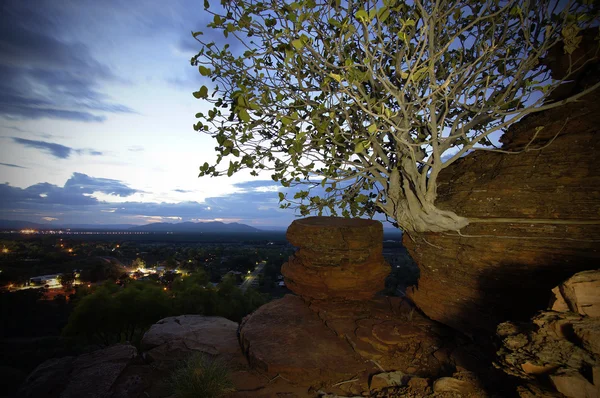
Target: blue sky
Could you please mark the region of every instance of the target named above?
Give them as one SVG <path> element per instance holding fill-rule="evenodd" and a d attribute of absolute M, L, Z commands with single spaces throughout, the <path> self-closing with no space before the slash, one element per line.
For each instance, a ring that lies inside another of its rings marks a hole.
<path fill-rule="evenodd" d="M 193 130 L 196 112 L 204 111 L 202 102 L 193 98 L 191 93 L 207 82 L 188 61 L 199 49 L 190 32 L 194 30 L 206 30 L 207 17 L 201 2 L 188 0 L 159 1 L 155 0 L 35 0 L 0 0 L 0 154 L 0 219 L 26 220 L 36 222 L 105 224 L 220 220 L 226 222 L 241 222 L 256 226 L 287 226 L 294 218 L 294 210 L 279 210 L 277 192 L 282 189 L 265 174 L 255 179 L 247 173 L 239 173 L 230 178 L 198 178 L 198 166 L 215 158 L 213 139 Z"/>

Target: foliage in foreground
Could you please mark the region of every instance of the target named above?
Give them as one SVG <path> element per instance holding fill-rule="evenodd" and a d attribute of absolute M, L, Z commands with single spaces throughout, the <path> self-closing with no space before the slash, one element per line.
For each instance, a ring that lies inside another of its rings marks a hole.
<path fill-rule="evenodd" d="M 227 366 L 221 360 L 212 358 L 206 355 L 198 354 L 193 354 L 179 367 L 174 371 L 171 377 L 171 383 L 172 392 L 176 398 L 211 398 L 218 397 L 231 390 L 233 386 Z"/>
<path fill-rule="evenodd" d="M 590 64 L 592 57 L 576 53 L 584 29 L 591 28 L 597 34 L 600 8 L 589 0 L 550 1 L 492 0 L 360 0 L 312 0 L 255 2 L 250 0 L 230 0 L 219 5 L 205 1 L 206 12 L 213 15 L 206 41 L 201 31 L 192 33 L 202 46 L 198 54 L 190 60 L 209 81 L 192 95 L 213 107 L 207 112 L 198 112 L 196 130 L 210 134 L 217 142 L 217 161 L 200 166 L 200 176 L 230 175 L 247 168 L 254 176 L 266 171 L 285 187 L 299 183 L 309 187 L 290 198 L 280 192 L 282 206 L 297 205 L 302 215 L 325 211 L 350 216 L 382 212 L 406 231 L 434 231 L 457 230 L 475 221 L 435 207 L 439 172 L 473 149 L 493 150 L 491 136 L 528 114 L 560 106 L 600 87 L 600 82 L 559 102 L 552 99 L 551 93 Z M 547 64 L 550 53 L 564 52 L 570 65 L 563 79 L 553 79 Z M 220 32 L 225 38 L 211 41 Z"/>
<path fill-rule="evenodd" d="M 222 316 L 234 321 L 239 322 L 246 315 L 266 302 L 266 297 L 250 289 L 243 293 L 230 278 L 226 278 L 216 287 L 212 286 L 203 272 L 199 272 L 191 276 L 174 282 L 169 290 L 165 290 L 162 286 L 152 281 L 132 282 L 123 287 L 109 281 L 92 292 L 82 292 L 81 297 L 76 299 L 75 307 L 63 332 L 67 336 L 79 337 L 90 344 L 106 345 L 128 341 L 134 344 L 138 344 L 146 330 L 153 324 L 165 317 L 189 314 L 198 314 L 210 316 Z"/>

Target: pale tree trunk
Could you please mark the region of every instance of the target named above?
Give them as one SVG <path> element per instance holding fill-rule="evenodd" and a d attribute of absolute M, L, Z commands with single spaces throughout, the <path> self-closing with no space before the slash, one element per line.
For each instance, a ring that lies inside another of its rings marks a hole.
<path fill-rule="evenodd" d="M 380 206 L 386 214 L 396 220 L 402 230 L 409 232 L 431 232 L 456 231 L 468 225 L 468 219 L 457 215 L 453 212 L 439 209 L 433 203 L 434 199 L 426 198 L 425 194 L 418 191 L 418 174 L 413 175 L 405 168 L 401 173 L 398 169 L 394 169 L 390 175 L 387 190 L 386 204 Z"/>

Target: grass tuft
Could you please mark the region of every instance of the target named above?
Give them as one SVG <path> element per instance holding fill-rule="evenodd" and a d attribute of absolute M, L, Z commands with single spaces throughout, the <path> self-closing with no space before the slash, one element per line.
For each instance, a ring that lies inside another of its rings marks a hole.
<path fill-rule="evenodd" d="M 176 398 L 209 398 L 220 397 L 226 393 L 233 390 L 233 384 L 230 377 L 229 370 L 223 361 L 201 354 L 193 354 L 178 367 L 172 374 L 170 381 L 172 392 Z"/>

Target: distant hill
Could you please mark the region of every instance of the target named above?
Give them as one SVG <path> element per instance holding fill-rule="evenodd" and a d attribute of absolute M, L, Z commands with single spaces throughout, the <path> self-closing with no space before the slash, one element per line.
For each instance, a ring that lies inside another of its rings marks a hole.
<path fill-rule="evenodd" d="M 137 226 L 129 224 L 107 224 L 103 225 L 97 224 L 74 224 L 70 225 L 50 224 L 43 224 L 25 221 L 15 220 L 0 220 L 0 230 L 10 230 L 33 229 L 39 230 L 58 229 L 86 230 L 109 231 L 126 231 L 143 232 L 174 232 L 197 233 L 248 233 L 261 232 L 261 230 L 244 224 L 236 223 L 208 222 L 200 222 L 196 223 L 192 222 L 174 223 L 154 223 L 145 225 Z"/>
<path fill-rule="evenodd" d="M 216 222 L 200 222 L 196 223 L 192 222 L 174 223 L 156 223 L 128 228 L 129 231 L 150 232 L 176 232 L 199 233 L 241 233 L 260 232 L 261 230 L 244 224 L 234 223 L 224 223 L 214 221 Z"/>
<path fill-rule="evenodd" d="M 47 225 L 32 222 L 16 220 L 0 220 L 0 229 L 9 230 L 32 229 L 42 229 L 50 227 Z"/>

